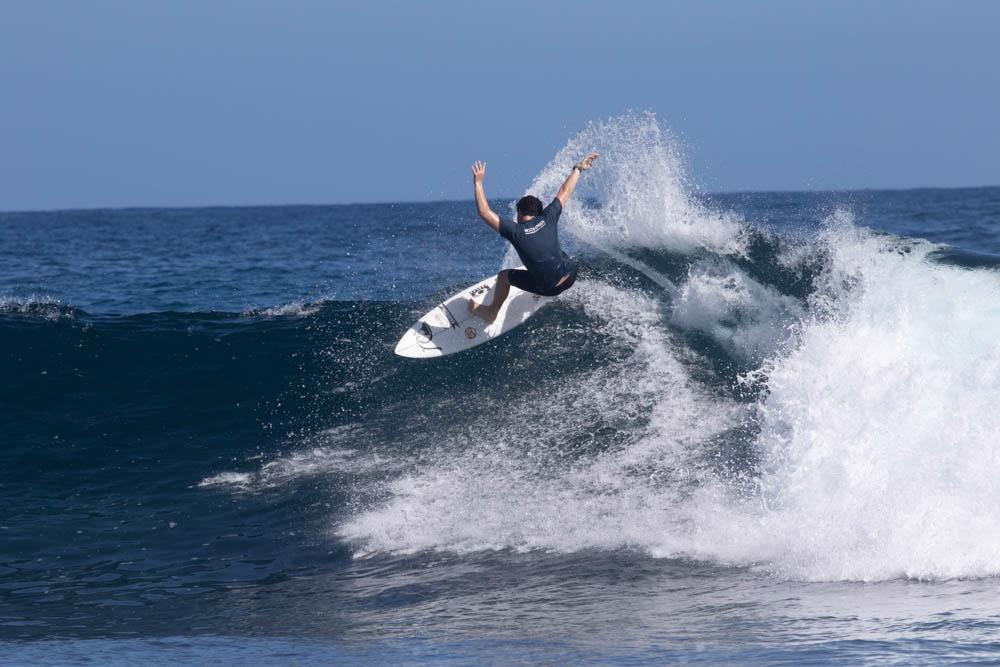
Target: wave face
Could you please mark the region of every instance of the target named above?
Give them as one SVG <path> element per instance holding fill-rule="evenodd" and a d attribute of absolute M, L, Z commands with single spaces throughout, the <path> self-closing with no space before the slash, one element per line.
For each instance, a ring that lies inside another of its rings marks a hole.
<path fill-rule="evenodd" d="M 215 210 L 75 212 L 0 215 L 9 240 L 0 269 L 0 400 L 6 417 L 0 454 L 0 587 L 0 621 L 18 637 L 46 636 L 62 628 L 90 628 L 98 635 L 130 631 L 138 617 L 147 635 L 170 635 L 180 619 L 202 619 L 213 633 L 282 635 L 284 624 L 322 635 L 330 624 L 316 586 L 344 609 L 343 628 L 371 623 L 379 633 L 402 603 L 385 590 L 431 601 L 422 567 L 445 567 L 461 594 L 473 571 L 504 587 L 537 571 L 540 586 L 565 586 L 563 567 L 586 573 L 602 598 L 625 599 L 602 578 L 616 561 L 648 573 L 657 562 L 677 576 L 843 582 L 903 579 L 966 580 L 1000 575 L 1000 343 L 1000 233 L 969 234 L 1000 206 L 1000 189 L 871 193 L 703 195 L 692 186 L 673 138 L 652 115 L 628 115 L 591 124 L 551 160 L 528 191 L 550 198 L 578 154 L 597 149 L 603 156 L 563 215 L 563 236 L 581 261 L 579 284 L 524 325 L 489 345 L 428 363 L 395 358 L 391 350 L 406 327 L 437 300 L 499 268 L 504 245 L 477 227 L 467 204 Z M 287 242 L 271 226 L 285 214 L 291 222 Z M 30 249 L 51 247 L 60 261 L 42 262 Z M 317 278 L 328 262 L 333 279 Z"/>

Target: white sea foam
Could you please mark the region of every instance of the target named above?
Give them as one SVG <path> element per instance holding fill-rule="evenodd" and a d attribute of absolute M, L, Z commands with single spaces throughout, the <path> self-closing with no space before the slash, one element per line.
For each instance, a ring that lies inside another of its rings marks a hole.
<path fill-rule="evenodd" d="M 205 478 L 198 483 L 198 487 L 228 487 L 236 489 L 246 489 L 250 487 L 253 478 L 250 473 L 230 472 L 224 472 Z"/>
<path fill-rule="evenodd" d="M 693 266 L 684 284 L 677 291 L 672 304 L 671 323 L 683 329 L 700 331 L 710 336 L 733 356 L 747 360 L 760 361 L 779 350 L 790 339 L 793 325 L 803 318 L 806 310 L 797 299 L 781 294 L 774 288 L 761 284 L 724 259 L 701 260 Z"/>
<path fill-rule="evenodd" d="M 251 316 L 261 316 L 270 318 L 277 317 L 304 318 L 314 314 L 320 310 L 321 306 L 319 303 L 307 303 L 297 301 L 264 309 L 254 308 L 244 311 L 244 315 Z"/>
<path fill-rule="evenodd" d="M 763 429 L 758 442 L 768 467 L 761 480 L 763 511 L 734 515 L 711 531 L 716 536 L 739 530 L 746 537 L 724 555 L 735 560 L 763 560 L 792 575 L 820 579 L 881 579 L 900 576 L 930 578 L 1000 575 L 1000 377 L 1000 278 L 994 272 L 970 271 L 927 263 L 932 246 L 870 235 L 840 222 L 825 237 L 833 263 L 817 299 L 828 315 L 807 322 L 795 351 L 775 359 L 766 368 L 769 393 L 761 406 Z"/>
<path fill-rule="evenodd" d="M 388 459 L 376 454 L 336 445 L 343 442 L 363 437 L 362 430 L 354 427 L 342 427 L 323 432 L 316 437 L 323 444 L 291 452 L 268 461 L 252 472 L 227 471 L 205 478 L 198 483 L 198 487 L 228 487 L 240 491 L 256 491 L 278 487 L 307 478 L 332 474 L 359 475 L 370 473 L 374 471 L 391 472 L 408 464 L 402 458 Z"/>
<path fill-rule="evenodd" d="M 29 294 L 20 296 L 8 295 L 0 295 L 0 313 L 4 313 L 36 316 L 42 319 L 53 321 L 73 317 L 73 311 L 65 306 L 61 300 L 46 294 Z"/>
<path fill-rule="evenodd" d="M 266 484 L 277 484 L 301 477 L 320 475 L 328 472 L 351 473 L 362 473 L 377 469 L 393 468 L 390 462 L 377 455 L 360 453 L 352 449 L 332 447 L 316 447 L 303 451 L 297 451 L 264 464 L 261 470 L 262 481 Z"/>

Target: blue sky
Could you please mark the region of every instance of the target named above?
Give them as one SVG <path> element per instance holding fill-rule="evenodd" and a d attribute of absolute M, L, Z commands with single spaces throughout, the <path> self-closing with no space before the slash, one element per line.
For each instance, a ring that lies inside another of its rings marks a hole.
<path fill-rule="evenodd" d="M 153 205 L 315 203 L 452 199 L 470 197 L 468 165 L 476 158 L 488 161 L 491 195 L 517 195 L 570 136 L 590 121 L 630 110 L 651 110 L 681 139 L 694 180 L 706 191 L 1000 185 L 1000 2 L 796 2 L 510 2 L 289 2 L 178 0 L 168 2 L 8 0 L 0 4 L 0 210 Z"/>

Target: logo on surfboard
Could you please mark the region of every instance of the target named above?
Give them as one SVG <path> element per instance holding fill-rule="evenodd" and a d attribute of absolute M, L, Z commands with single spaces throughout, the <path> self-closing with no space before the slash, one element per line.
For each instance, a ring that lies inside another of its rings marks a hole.
<path fill-rule="evenodd" d="M 465 334 L 468 339 L 472 339 L 476 337 L 477 333 L 475 329 L 472 327 L 467 327 L 465 330 Z"/>

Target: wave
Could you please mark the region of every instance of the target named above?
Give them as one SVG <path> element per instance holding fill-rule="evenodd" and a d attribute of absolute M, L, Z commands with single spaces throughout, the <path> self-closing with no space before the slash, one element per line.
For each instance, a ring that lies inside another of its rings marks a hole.
<path fill-rule="evenodd" d="M 110 314 L 92 314 L 81 308 L 64 303 L 61 299 L 45 295 L 30 295 L 28 296 L 0 296 L 0 317 L 4 316 L 53 321 L 68 319 L 92 320 L 109 320 L 116 319 L 122 321 L 132 318 L 137 322 L 151 318 L 159 320 L 175 318 L 179 321 L 193 319 L 222 320 L 292 318 L 297 319 L 310 317 L 320 312 L 326 307 L 336 308 L 340 301 L 322 299 L 315 301 L 296 301 L 263 308 L 254 307 L 238 312 L 214 311 L 173 311 L 145 312 L 122 315 Z"/>
<path fill-rule="evenodd" d="M 395 339 L 430 303 L 323 301 L 228 313 L 164 313 L 98 318 L 60 304 L 2 305 L 0 344 L 22 353 L 1 370 L 21 392 L 9 397 L 15 411 L 94 392 L 91 382 L 115 388 L 115 411 L 146 416 L 157 405 L 163 420 L 202 419 L 199 437 L 228 436 L 215 465 L 183 478 L 200 493 L 290 493 L 302 484 L 331 491 L 330 530 L 360 555 L 384 552 L 511 550 L 524 551 L 635 550 L 655 557 L 699 559 L 801 580 L 933 579 L 1000 575 L 1000 489 L 996 432 L 1000 430 L 1000 277 L 989 262 L 951 261 L 951 250 L 928 242 L 876 233 L 861 227 L 848 210 L 817 211 L 814 233 L 787 235 L 707 205 L 692 188 L 673 139 L 652 116 L 630 114 L 589 125 L 542 170 L 529 191 L 549 196 L 581 153 L 597 149 L 603 156 L 565 212 L 564 234 L 582 258 L 579 284 L 524 325 L 487 346 L 425 364 L 392 357 Z M 280 452 L 254 445 L 261 431 L 278 434 Z M 95 394 L 78 416 L 85 422 L 109 394 Z"/>
<path fill-rule="evenodd" d="M 783 243 L 728 215 L 708 210 L 689 194 L 669 138 L 649 117 L 628 116 L 591 126 L 568 144 L 533 183 L 532 192 L 552 191 L 574 155 L 595 147 L 605 153 L 588 198 L 567 209 L 567 232 L 581 242 L 624 253 L 627 258 L 566 294 L 565 305 L 581 314 L 601 362 L 550 381 L 538 374 L 496 400 L 479 397 L 475 425 L 438 431 L 433 456 L 412 471 L 390 478 L 382 496 L 337 527 L 361 552 L 384 551 L 512 549 L 522 550 L 638 549 L 659 557 L 700 559 L 755 568 L 782 576 L 815 580 L 976 577 L 1000 575 L 1000 497 L 996 435 L 1000 430 L 1000 279 L 993 271 L 970 271 L 934 260 L 940 245 L 877 234 L 856 226 L 848 211 L 838 211 L 817 224 L 820 234 L 799 243 Z M 545 353 L 579 364 L 555 342 Z"/>

